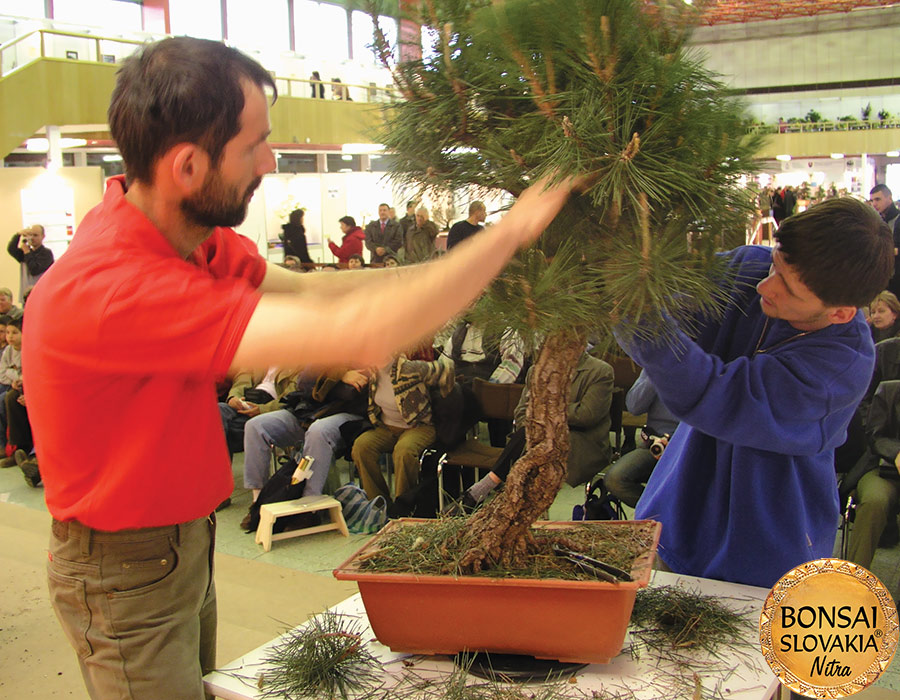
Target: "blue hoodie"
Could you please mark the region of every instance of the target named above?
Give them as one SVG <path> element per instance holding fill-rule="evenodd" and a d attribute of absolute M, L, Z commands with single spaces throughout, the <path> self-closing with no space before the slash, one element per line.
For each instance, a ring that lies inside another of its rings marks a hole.
<path fill-rule="evenodd" d="M 732 302 L 722 319 L 703 323 L 694 341 L 678 330 L 679 348 L 643 340 L 624 343 L 626 351 L 647 373 L 663 402 L 681 422 L 657 466 L 637 506 L 635 516 L 663 522 L 659 555 L 675 572 L 747 584 L 770 587 L 790 569 L 805 562 L 832 554 L 840 514 L 832 452 L 845 440 L 847 425 L 871 378 L 874 362 L 874 345 L 861 312 L 852 320 L 803 335 L 784 320 L 770 319 L 760 353 L 755 352 L 766 321 L 755 285 L 768 274 L 772 250 L 748 245 L 731 252 L 730 266 L 740 275 Z"/>

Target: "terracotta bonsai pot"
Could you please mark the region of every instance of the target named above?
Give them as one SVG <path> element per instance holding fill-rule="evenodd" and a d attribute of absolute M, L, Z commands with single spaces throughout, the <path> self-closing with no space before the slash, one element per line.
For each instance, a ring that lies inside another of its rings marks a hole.
<path fill-rule="evenodd" d="M 633 581 L 625 583 L 547 579 L 464 577 L 371 572 L 360 569 L 357 558 L 366 559 L 388 530 L 410 523 L 428 522 L 418 519 L 393 520 L 377 535 L 333 572 L 336 579 L 357 581 L 371 626 L 378 640 L 395 651 L 419 654 L 453 654 L 463 651 L 482 651 L 517 654 L 577 663 L 606 663 L 620 652 L 623 644 L 637 590 L 648 585 L 660 533 L 660 524 L 653 521 L 610 521 L 603 524 L 614 527 L 654 526 L 652 545 L 634 561 L 631 573 Z M 551 528 L 570 528 L 581 524 L 576 522 L 539 522 L 534 527 Z"/>

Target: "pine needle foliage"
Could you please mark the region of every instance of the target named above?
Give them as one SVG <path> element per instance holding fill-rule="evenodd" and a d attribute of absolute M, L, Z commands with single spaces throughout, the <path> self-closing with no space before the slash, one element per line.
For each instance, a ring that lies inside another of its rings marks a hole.
<path fill-rule="evenodd" d="M 633 524 L 627 525 L 598 521 L 587 523 L 579 523 L 567 528 L 536 528 L 531 531 L 534 541 L 531 553 L 520 567 L 502 569 L 494 568 L 475 575 L 508 578 L 579 580 L 597 580 L 575 565 L 555 555 L 552 550 L 553 544 L 560 544 L 568 549 L 584 554 L 626 571 L 632 571 L 635 559 L 649 551 L 653 540 L 653 525 Z M 407 573 L 426 575 L 459 575 L 458 561 L 464 552 L 464 548 L 447 547 L 447 543 L 461 539 L 464 546 L 467 520 L 461 517 L 444 517 L 439 519 L 418 524 L 409 523 L 382 533 L 378 540 L 378 547 L 359 557 L 361 568 L 369 571 Z"/>
<path fill-rule="evenodd" d="M 262 680 L 261 697 L 294 700 L 306 698 L 344 699 L 371 694 L 380 685 L 382 666 L 371 652 L 362 638 L 362 628 L 359 622 L 345 615 L 326 612 L 310 619 L 307 625 L 291 630 L 269 652 L 264 661 L 271 669 Z"/>
<path fill-rule="evenodd" d="M 432 54 L 423 59 L 394 63 L 380 30 L 376 29 L 374 49 L 393 73 L 402 97 L 388 107 L 386 126 L 378 138 L 395 156 L 393 177 L 403 185 L 446 192 L 463 187 L 502 190 L 516 196 L 539 176 L 582 176 L 589 185 L 581 196 L 574 196 L 538 242 L 538 249 L 554 262 L 541 264 L 525 253 L 494 286 L 483 302 L 485 330 L 513 327 L 534 343 L 564 327 L 580 334 L 609 340 L 611 325 L 624 318 L 632 322 L 630 329 L 655 336 L 668 336 L 672 321 L 681 322 L 720 312 L 727 301 L 715 252 L 741 243 L 753 200 L 742 184 L 742 176 L 752 171 L 760 136 L 748 135 L 746 114 L 687 44 L 699 10 L 678 0 L 421 0 L 409 3 L 414 18 L 437 31 Z M 369 2 L 374 17 L 380 10 L 378 2 Z"/>

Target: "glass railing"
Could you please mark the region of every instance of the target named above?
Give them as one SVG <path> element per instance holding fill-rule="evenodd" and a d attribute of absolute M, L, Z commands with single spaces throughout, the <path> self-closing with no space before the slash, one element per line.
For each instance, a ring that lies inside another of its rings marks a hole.
<path fill-rule="evenodd" d="M 900 119 L 891 117 L 881 120 L 850 120 L 803 122 L 785 122 L 774 124 L 760 124 L 752 125 L 748 130 L 752 133 L 773 134 L 827 132 L 900 128 Z"/>
<path fill-rule="evenodd" d="M 120 62 L 134 51 L 142 42 L 128 39 L 104 37 L 54 29 L 37 29 L 14 39 L 0 46 L 0 79 L 40 59 L 48 58 L 96 63 L 115 64 Z M 273 75 L 279 95 L 299 98 L 341 100 L 370 103 L 389 102 L 392 98 L 392 88 L 371 83 L 365 84 L 344 83 L 326 80 L 316 81 L 288 76 Z"/>

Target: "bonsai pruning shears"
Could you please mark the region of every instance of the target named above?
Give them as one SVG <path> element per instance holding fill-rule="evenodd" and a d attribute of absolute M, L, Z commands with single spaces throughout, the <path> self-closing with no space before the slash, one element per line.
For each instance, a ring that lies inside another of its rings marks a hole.
<path fill-rule="evenodd" d="M 584 572 L 601 580 L 615 583 L 633 581 L 631 575 L 623 570 L 585 554 L 566 549 L 557 545 L 553 545 L 552 549 L 555 555 L 565 559 L 574 564 Z"/>

